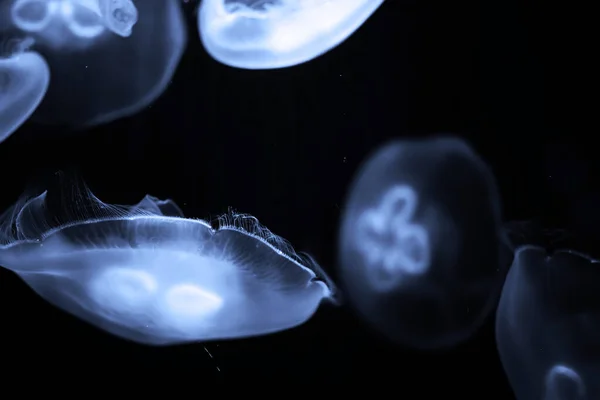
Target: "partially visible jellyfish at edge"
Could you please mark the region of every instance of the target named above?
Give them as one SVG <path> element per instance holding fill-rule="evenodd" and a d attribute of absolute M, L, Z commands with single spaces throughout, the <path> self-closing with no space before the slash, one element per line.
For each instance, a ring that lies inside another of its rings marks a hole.
<path fill-rule="evenodd" d="M 180 2 L 176 0 L 146 0 L 133 3 L 129 0 L 14 0 L 4 19 L 8 19 L 7 24 L 33 37 L 36 41 L 37 50 L 47 61 L 52 73 L 52 84 L 33 118 L 37 123 L 59 125 L 72 128 L 86 128 L 136 114 L 154 102 L 167 88 L 173 77 L 187 43 L 187 33 Z M 112 15 L 110 24 L 102 15 Z"/>
<path fill-rule="evenodd" d="M 169 345 L 187 342 L 242 338 L 286 330 L 302 324 L 314 314 L 323 300 L 336 304 L 335 286 L 311 257 L 296 253 L 288 243 L 261 225 L 255 217 L 230 212 L 220 217 L 216 228 L 206 221 L 185 218 L 175 202 L 147 196 L 133 207 L 104 204 L 86 189 L 66 205 L 62 200 L 61 212 L 52 212 L 57 203 L 45 192 L 39 196 L 23 198 L 1 216 L 0 265 L 18 274 L 30 287 L 51 304 L 119 337 L 149 345 Z"/>
<path fill-rule="evenodd" d="M 387 144 L 370 156 L 358 172 L 350 188 L 344 209 L 339 236 L 338 261 L 340 278 L 345 294 L 360 316 L 376 331 L 393 341 L 412 348 L 427 349 L 450 347 L 470 338 L 489 316 L 497 301 L 511 253 L 503 243 L 499 194 L 491 171 L 474 151 L 462 140 L 448 135 L 419 140 L 397 140 Z"/>
<path fill-rule="evenodd" d="M 1 44 L 0 55 L 0 143 L 4 141 L 22 125 L 34 112 L 44 97 L 48 88 L 50 80 L 50 70 L 44 58 L 37 53 L 29 50 L 33 43 L 33 39 L 29 38 L 9 40 Z"/>
<path fill-rule="evenodd" d="M 600 328 L 600 296 L 598 290 L 600 283 L 600 262 L 582 253 L 566 249 L 550 251 L 541 246 L 523 245 L 516 250 L 513 263 L 506 278 L 496 314 L 496 339 L 499 356 L 517 400 L 541 399 L 546 400 L 594 400 L 600 398 L 600 342 L 597 332 Z"/>
<path fill-rule="evenodd" d="M 380 7 L 384 0 L 203 0 L 198 14 L 198 28 L 204 47 L 213 58 L 222 63 L 230 66 L 247 69 L 271 69 L 289 67 L 309 61 L 332 49 L 347 39 Z"/>

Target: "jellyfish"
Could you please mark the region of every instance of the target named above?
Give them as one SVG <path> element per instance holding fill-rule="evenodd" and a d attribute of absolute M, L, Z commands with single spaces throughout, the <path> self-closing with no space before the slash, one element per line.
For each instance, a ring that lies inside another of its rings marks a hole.
<path fill-rule="evenodd" d="M 496 342 L 501 361 L 517 399 L 522 400 L 536 399 L 551 400 L 588 400 L 600 398 L 600 383 L 597 378 L 600 374 L 600 340 L 597 334 L 600 324 L 600 297 L 597 292 L 600 282 L 600 263 L 586 254 L 564 249 L 548 252 L 545 247 L 534 245 L 523 245 L 516 250 L 513 263 L 505 280 L 496 315 Z"/>
<path fill-rule="evenodd" d="M 484 163 L 464 141 L 448 135 L 421 140 L 400 140 L 389 143 L 372 155 L 359 171 L 350 189 L 344 209 L 339 237 L 339 273 L 348 298 L 360 316 L 377 331 L 394 342 L 420 349 L 449 347 L 470 338 L 482 324 L 494 306 L 500 292 L 504 270 L 508 265 L 506 245 L 502 245 L 499 195 L 492 174 Z"/>
<path fill-rule="evenodd" d="M 10 12 L 13 23 L 19 28 L 28 32 L 41 32 L 59 20 L 75 36 L 86 39 L 95 38 L 107 30 L 123 37 L 128 37 L 132 34 L 132 30 L 138 19 L 138 10 L 131 0 L 14 0 Z"/>
<path fill-rule="evenodd" d="M 198 27 L 201 39 L 207 52 L 215 59 L 224 64 L 235 67 L 249 69 L 275 69 L 297 65 L 311 60 L 339 45 L 357 30 L 381 5 L 384 0 L 203 0 L 198 15 Z"/>
<path fill-rule="evenodd" d="M 49 67 L 43 57 L 37 53 L 27 49 L 34 43 L 31 38 L 9 41 L 8 46 L 9 55 L 5 57 L 0 54 L 0 142 L 5 140 L 27 120 L 36 109 L 43 98 L 48 88 L 50 77 Z"/>
<path fill-rule="evenodd" d="M 37 196 L 25 197 L 1 216 L 0 265 L 15 272 L 38 294 L 53 305 L 95 326 L 124 339 L 148 345 L 169 345 L 186 342 L 241 338 L 277 332 L 301 325 L 313 315 L 322 302 L 336 303 L 336 288 L 325 273 L 310 256 L 295 252 L 289 243 L 260 224 L 255 217 L 230 211 L 217 219 L 215 228 L 207 221 L 184 218 L 180 208 L 171 200 L 160 200 L 149 195 L 133 207 L 104 204 L 89 191 L 78 191 L 76 199 L 53 198 L 48 190 Z"/>
<path fill-rule="evenodd" d="M 147 107 L 165 91 L 173 77 L 187 41 L 187 36 L 180 3 L 176 0 L 146 0 L 133 3 L 129 0 L 15 0 L 7 13 L 12 27 L 27 33 L 35 39 L 38 50 L 46 59 L 52 72 L 53 83 L 34 118 L 37 122 L 76 128 L 83 128 L 106 123 L 135 114 Z"/>

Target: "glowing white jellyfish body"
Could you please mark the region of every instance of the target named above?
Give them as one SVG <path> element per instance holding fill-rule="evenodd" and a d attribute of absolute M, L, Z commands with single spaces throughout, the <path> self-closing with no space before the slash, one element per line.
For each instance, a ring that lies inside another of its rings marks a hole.
<path fill-rule="evenodd" d="M 582 254 L 566 249 L 549 254 L 544 247 L 525 245 L 515 251 L 514 260 L 505 281 L 496 316 L 496 340 L 501 361 L 517 399 L 570 400 L 590 400 L 600 398 L 600 340 L 597 333 L 600 327 L 600 262 Z"/>
<path fill-rule="evenodd" d="M 148 106 L 162 94 L 173 76 L 186 44 L 187 38 L 180 3 L 176 0 L 145 0 L 134 3 L 130 0 L 13 0 L 5 18 L 15 28 L 32 36 L 36 41 L 36 48 L 47 60 L 53 75 L 52 85 L 34 118 L 37 122 L 82 127 L 105 123 L 134 114 Z"/>
<path fill-rule="evenodd" d="M 0 246 L 0 265 L 15 272 L 32 288 L 45 299 L 56 306 L 115 335 L 137 342 L 154 345 L 166 345 L 183 342 L 246 337 L 284 330 L 301 324 L 310 318 L 324 299 L 333 299 L 333 285 L 311 258 L 296 254 L 286 242 L 263 227 L 253 217 L 229 213 L 219 219 L 219 229 L 214 229 L 205 221 L 182 218 L 181 210 L 171 200 L 163 201 L 148 196 L 138 205 L 128 207 L 106 205 L 90 194 L 91 203 L 85 207 L 80 199 L 68 215 L 78 215 L 77 219 L 64 218 L 65 222 L 56 226 L 46 223 L 57 219 L 48 215 L 52 206 L 45 193 L 26 201 L 21 201 L 2 216 L 4 245 Z"/>
<path fill-rule="evenodd" d="M 271 69 L 292 66 L 311 60 L 328 51 L 343 42 L 360 27 L 383 2 L 383 0 L 203 0 L 198 16 L 198 27 L 203 44 L 209 54 L 218 61 L 231 66 L 248 69 Z"/>
<path fill-rule="evenodd" d="M 73 35 L 81 37 L 92 38 L 101 34 L 105 28 L 122 37 L 127 37 L 131 35 L 133 27 L 138 19 L 138 12 L 131 0 L 14 0 L 11 10 L 11 19 L 18 28 L 30 32 L 38 32 L 44 30 L 57 22 L 62 23 Z"/>
<path fill-rule="evenodd" d="M 45 60 L 37 53 L 28 51 L 17 44 L 18 49 L 12 54 L 7 57 L 0 56 L 0 142 L 5 140 L 27 120 L 36 109 L 46 93 L 49 84 L 50 76 L 49 68 Z"/>
<path fill-rule="evenodd" d="M 340 274 L 348 296 L 361 316 L 375 328 L 393 340 L 418 348 L 448 347 L 470 337 L 489 314 L 499 293 L 502 277 L 503 250 L 500 245 L 500 213 L 499 198 L 492 175 L 482 161 L 465 143 L 458 139 L 440 137 L 421 141 L 397 141 L 389 144 L 373 155 L 360 170 L 349 192 L 339 238 L 339 262 Z"/>

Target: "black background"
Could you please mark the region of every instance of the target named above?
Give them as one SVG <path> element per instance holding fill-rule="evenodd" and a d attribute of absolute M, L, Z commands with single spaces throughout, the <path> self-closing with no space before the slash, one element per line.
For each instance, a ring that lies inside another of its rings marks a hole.
<path fill-rule="evenodd" d="M 205 53 L 197 36 L 194 4 L 184 4 L 189 30 L 188 46 L 170 86 L 161 98 L 138 115 L 81 132 L 66 134 L 62 129 L 28 123 L 0 147 L 0 162 L 3 180 L 0 205 L 7 208 L 30 183 L 60 170 L 77 169 L 95 194 L 106 203 L 134 204 L 147 193 L 175 200 L 189 217 L 210 218 L 232 208 L 255 215 L 267 228 L 291 241 L 296 248 L 311 253 L 335 280 L 336 238 L 344 196 L 354 174 L 371 151 L 389 139 L 447 132 L 465 138 L 491 166 L 501 191 L 505 220 L 538 220 L 547 227 L 580 221 L 571 214 L 574 190 L 585 191 L 589 182 L 579 158 L 584 148 L 566 135 L 547 130 L 543 125 L 543 66 L 538 56 L 541 33 L 536 29 L 537 11 L 527 3 L 514 0 L 479 2 L 474 0 L 442 1 L 387 0 L 362 28 L 341 45 L 313 61 L 291 68 L 268 71 L 245 71 L 218 64 Z M 193 369 L 198 383 L 238 383 L 246 380 L 296 384 L 315 383 L 320 387 L 381 388 L 395 394 L 412 393 L 411 398 L 424 398 L 442 393 L 467 398 L 486 398 L 490 391 L 500 398 L 513 398 L 495 350 L 492 316 L 474 339 L 454 349 L 435 352 L 416 352 L 389 344 L 360 323 L 349 308 L 324 306 L 312 320 L 297 329 L 259 338 L 208 344 L 194 344 L 169 348 L 144 347 L 115 338 L 61 312 L 34 295 L 14 274 L 0 269 L 0 341 L 6 345 L 2 357 L 13 372 L 42 373 L 55 369 L 58 362 L 66 374 L 71 370 L 103 368 L 107 378 L 118 368 L 125 371 Z M 590 227 L 583 222 L 572 229 Z"/>

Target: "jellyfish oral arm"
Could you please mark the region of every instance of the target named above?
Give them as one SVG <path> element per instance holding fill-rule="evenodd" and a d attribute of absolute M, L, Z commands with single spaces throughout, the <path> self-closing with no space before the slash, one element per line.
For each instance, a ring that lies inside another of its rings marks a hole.
<path fill-rule="evenodd" d="M 80 5 L 92 11 L 100 17 L 107 28 L 117 35 L 124 37 L 129 37 L 132 33 L 132 29 L 138 19 L 138 13 L 137 9 L 131 0 L 74 0 Z"/>
<path fill-rule="evenodd" d="M 46 1 L 34 0 L 16 0 L 11 7 L 11 15 L 13 23 L 20 29 L 30 32 L 39 32 L 47 28 L 54 19 L 61 18 L 67 26 L 78 37 L 96 37 L 99 33 L 92 35 L 89 31 L 89 27 L 83 28 L 77 20 L 75 8 L 81 7 L 96 15 L 99 19 L 100 27 L 94 27 L 94 32 L 98 31 L 102 32 L 105 28 L 122 37 L 129 37 L 132 33 L 133 26 L 137 23 L 138 17 L 137 9 L 131 0 L 50 0 Z"/>
<path fill-rule="evenodd" d="M 123 37 L 129 37 L 132 33 L 133 26 L 138 22 L 138 10 L 131 0 L 96 0 L 100 8 L 101 14 L 106 24 L 107 28 L 116 34 Z"/>

